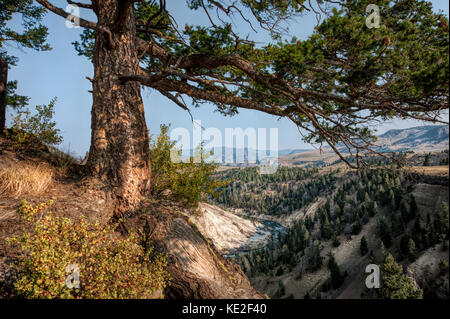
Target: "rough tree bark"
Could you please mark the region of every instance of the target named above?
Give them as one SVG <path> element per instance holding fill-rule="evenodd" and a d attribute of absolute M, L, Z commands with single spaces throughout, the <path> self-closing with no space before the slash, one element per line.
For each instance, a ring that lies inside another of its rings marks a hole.
<path fill-rule="evenodd" d="M 117 201 L 115 214 L 119 215 L 136 207 L 150 189 L 151 173 L 149 151 L 149 138 L 144 113 L 144 107 L 140 91 L 140 84 L 136 82 L 120 83 L 119 76 L 123 74 L 134 74 L 139 70 L 138 59 L 135 46 L 135 14 L 133 6 L 129 6 L 127 14 L 122 15 L 123 20 L 119 29 L 117 25 L 117 19 L 121 0 L 93 1 L 93 7 L 97 15 L 99 25 L 108 26 L 111 31 L 109 35 L 102 32 L 97 32 L 93 62 L 94 66 L 92 119 L 91 126 L 92 130 L 91 143 L 87 165 L 89 172 L 95 177 L 107 182 L 111 187 Z"/>
<path fill-rule="evenodd" d="M 6 120 L 7 88 L 8 65 L 6 61 L 0 58 L 0 135 L 2 135 L 6 127 Z"/>

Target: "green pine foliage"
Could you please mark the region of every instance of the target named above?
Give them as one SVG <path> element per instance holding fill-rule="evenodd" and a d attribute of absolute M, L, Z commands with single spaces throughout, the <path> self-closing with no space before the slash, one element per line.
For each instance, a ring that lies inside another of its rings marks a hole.
<path fill-rule="evenodd" d="M 416 258 L 417 252 L 415 243 L 413 239 L 411 237 L 408 242 L 408 257 L 410 261 L 414 261 Z"/>
<path fill-rule="evenodd" d="M 425 160 L 424 158 L 423 166 L 428 166 L 432 165 L 430 163 L 430 158 L 431 154 L 429 153 L 425 155 Z"/>
<path fill-rule="evenodd" d="M 342 275 L 338 265 L 337 264 L 333 255 L 330 255 L 328 263 L 328 269 L 330 270 L 332 287 L 335 289 L 339 288 L 342 284 L 344 280 L 344 276 Z"/>
<path fill-rule="evenodd" d="M 188 24 L 176 31 L 168 12 L 158 13 L 160 9 L 157 2 L 137 2 L 135 6 L 137 19 L 142 22 L 153 16 L 157 16 L 157 29 L 138 28 L 136 35 L 140 39 L 153 41 L 173 57 L 173 61 L 190 56 L 217 58 L 229 61 L 230 56 L 235 56 L 253 67 L 251 72 L 245 72 L 234 63 L 223 62 L 214 67 L 197 67 L 194 74 L 189 70 L 178 70 L 181 77 L 193 75 L 199 82 L 193 85 L 206 94 L 201 97 L 193 96 L 193 105 L 197 106 L 206 100 L 215 104 L 218 111 L 225 115 L 233 115 L 239 112 L 239 103 L 224 103 L 212 97 L 212 91 L 246 103 L 250 107 L 276 116 L 287 117 L 305 132 L 304 140 L 308 142 L 336 144 L 348 139 L 360 144 L 363 139 L 370 143 L 376 139 L 371 124 L 372 120 L 415 117 L 419 114 L 432 121 L 434 117 L 433 112 L 447 109 L 449 68 L 448 49 L 448 19 L 443 13 L 434 13 L 427 1 L 417 0 L 408 1 L 407 6 L 400 0 L 376 0 L 383 21 L 379 28 L 367 28 L 366 23 L 366 8 L 370 1 L 349 0 L 341 1 L 320 1 L 328 9 L 310 37 L 304 40 L 287 36 L 290 21 L 312 7 L 307 1 L 250 0 L 238 1 L 229 6 L 210 0 L 188 0 L 187 7 L 192 10 L 216 12 L 219 16 L 209 15 L 213 23 L 209 26 Z M 256 43 L 251 35 L 245 39 L 238 39 L 238 32 L 232 28 L 235 21 L 230 16 L 243 18 L 254 31 L 267 31 L 271 38 L 268 43 Z M 91 59 L 94 46 L 95 30 L 84 30 L 79 41 L 74 42 L 77 52 Z M 164 70 L 165 62 L 161 57 L 142 54 L 141 63 L 154 74 Z M 216 83 L 200 81 L 205 75 L 231 83 L 224 88 Z M 297 105 L 298 99 L 293 91 L 300 88 L 302 105 Z M 364 122 L 360 116 L 360 112 L 366 112 Z M 311 113 L 301 111 L 302 107 L 307 107 Z"/>
<path fill-rule="evenodd" d="M 360 243 L 360 248 L 361 256 L 363 256 L 367 254 L 368 252 L 368 244 L 367 240 L 365 236 L 362 236 Z"/>
<path fill-rule="evenodd" d="M 392 235 L 391 226 L 388 221 L 386 217 L 383 216 L 380 220 L 378 225 L 380 237 L 385 247 L 388 248 L 392 245 Z"/>
<path fill-rule="evenodd" d="M 388 254 L 385 258 L 384 262 L 380 268 L 382 278 L 382 282 L 379 294 L 381 298 L 386 299 L 423 299 L 423 293 L 421 289 L 416 288 L 412 279 L 406 276 L 403 272 L 403 267 L 397 263 L 391 254 Z"/>

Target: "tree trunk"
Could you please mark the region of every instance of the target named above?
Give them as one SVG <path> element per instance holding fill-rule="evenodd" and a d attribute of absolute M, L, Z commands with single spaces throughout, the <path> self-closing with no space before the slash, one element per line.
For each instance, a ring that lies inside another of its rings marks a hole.
<path fill-rule="evenodd" d="M 110 185 L 117 201 L 116 206 L 116 217 L 127 211 L 133 210 L 150 190 L 151 171 L 150 164 L 149 139 L 144 112 L 144 108 L 140 92 L 140 85 L 136 82 L 119 83 L 118 76 L 126 74 L 135 74 L 139 68 L 135 44 L 135 14 L 133 6 L 131 6 L 124 22 L 124 28 L 119 32 L 114 27 L 117 17 L 119 0 L 93 1 L 99 25 L 107 26 L 113 31 L 110 38 L 105 33 L 97 32 L 93 60 L 95 75 L 93 83 L 93 102 L 91 124 L 92 131 L 91 144 L 87 166 L 91 174 Z"/>
<path fill-rule="evenodd" d="M 0 58 L 0 135 L 4 134 L 3 133 L 6 128 L 6 116 L 7 96 L 7 85 L 8 67 L 8 63 L 4 60 Z"/>

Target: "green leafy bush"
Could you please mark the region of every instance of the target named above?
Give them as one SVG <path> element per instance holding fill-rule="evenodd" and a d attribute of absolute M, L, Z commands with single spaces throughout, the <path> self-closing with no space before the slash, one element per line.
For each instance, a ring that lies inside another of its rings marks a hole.
<path fill-rule="evenodd" d="M 53 120 L 54 108 L 56 102 L 56 98 L 53 98 L 48 105 L 40 105 L 36 106 L 36 114 L 32 115 L 29 109 L 23 111 L 19 111 L 17 115 L 13 120 L 12 130 L 8 134 L 14 142 L 16 147 L 21 148 L 38 147 L 40 143 L 51 145 L 56 145 L 62 143 L 62 138 L 59 134 L 61 130 L 55 128 L 56 124 Z"/>
<path fill-rule="evenodd" d="M 35 207 L 24 200 L 18 210 L 19 215 L 31 226 L 32 231 L 7 239 L 11 245 L 18 244 L 24 252 L 16 264 L 21 274 L 15 285 L 18 294 L 27 298 L 152 298 L 157 290 L 164 288 L 168 282 L 168 276 L 165 270 L 167 263 L 165 256 L 153 253 L 152 248 L 143 248 L 139 243 L 137 236 L 133 234 L 123 240 L 114 234 L 112 226 L 102 226 L 97 222 L 92 224 L 83 217 L 75 221 L 55 216 L 47 211 L 53 202 L 44 203 Z M 72 273 L 67 270 L 72 265 L 78 268 L 79 284 L 74 286 L 75 282 L 71 280 Z"/>
<path fill-rule="evenodd" d="M 213 175 L 217 167 L 217 163 L 207 163 L 208 154 L 204 154 L 201 148 L 197 149 L 194 157 L 190 157 L 186 162 L 181 161 L 181 151 L 175 148 L 175 142 L 171 141 L 168 135 L 169 126 L 165 125 L 161 125 L 161 133 L 156 139 L 151 141 L 152 184 L 152 192 L 155 197 L 159 196 L 164 192 L 169 191 L 171 195 L 180 200 L 184 200 L 189 206 L 194 206 L 200 201 L 205 199 L 208 195 L 213 196 L 217 196 L 216 189 L 229 183 L 213 178 Z"/>

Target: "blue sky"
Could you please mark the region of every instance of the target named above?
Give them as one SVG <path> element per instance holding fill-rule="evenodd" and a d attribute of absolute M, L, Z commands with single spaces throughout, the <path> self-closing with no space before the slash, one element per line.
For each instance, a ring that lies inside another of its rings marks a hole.
<path fill-rule="evenodd" d="M 46 104 L 54 97 L 58 98 L 55 109 L 55 119 L 65 141 L 58 148 L 82 156 L 88 151 L 90 143 L 90 112 L 92 104 L 92 98 L 89 92 L 92 84 L 84 77 L 93 75 L 93 67 L 85 57 L 78 57 L 71 43 L 79 39 L 80 29 L 66 28 L 64 19 L 49 12 L 43 22 L 49 29 L 48 42 L 54 50 L 47 52 L 37 52 L 25 49 L 18 49 L 12 45 L 6 48 L 10 54 L 19 57 L 19 63 L 9 71 L 9 80 L 18 80 L 18 93 L 31 97 L 30 106 Z M 277 127 L 279 131 L 279 149 L 311 148 L 311 146 L 303 142 L 295 126 L 289 120 L 281 119 L 256 111 L 244 110 L 234 117 L 225 117 L 214 111 L 215 107 L 210 104 L 203 104 L 200 108 L 192 109 L 193 117 L 202 121 L 202 127 L 215 127 L 224 132 L 225 128 L 264 128 Z M 188 114 L 156 91 L 144 88 L 142 92 L 145 108 L 147 123 L 151 134 L 158 134 L 160 124 L 172 123 L 172 128 L 183 127 L 192 130 L 192 123 Z M 187 24 L 209 24 L 206 16 L 189 10 L 181 0 L 168 0 L 168 7 L 180 26 Z M 314 15 L 307 15 L 297 22 L 290 25 L 290 33 L 301 39 L 306 38 L 312 31 L 316 23 Z M 381 125 L 377 129 L 380 134 L 391 128 L 403 128 L 428 124 L 416 121 L 403 121 L 398 120 Z M 431 1 L 435 10 L 443 10 L 448 16 L 449 5 L 446 0 Z M 243 35 L 252 32 L 248 25 L 237 22 L 236 28 Z M 258 41 L 264 42 L 268 40 L 268 36 L 260 32 L 252 37 Z M 94 19 L 90 14 L 82 9 L 80 17 Z M 63 7 L 68 2 L 59 0 L 53 0 L 54 4 Z M 17 18 L 13 23 L 20 23 Z"/>

